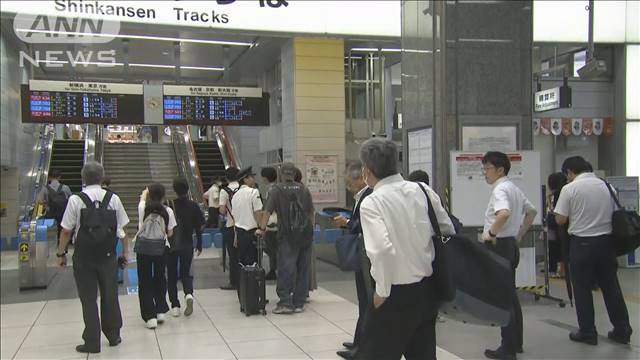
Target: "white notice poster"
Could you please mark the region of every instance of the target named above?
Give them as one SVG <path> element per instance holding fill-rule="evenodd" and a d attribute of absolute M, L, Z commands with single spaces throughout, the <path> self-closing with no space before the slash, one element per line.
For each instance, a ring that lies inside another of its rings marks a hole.
<path fill-rule="evenodd" d="M 305 158 L 306 184 L 311 194 L 314 203 L 332 203 L 338 201 L 338 159 L 337 155 L 307 155 Z"/>
<path fill-rule="evenodd" d="M 462 139 L 463 151 L 471 151 L 478 152 L 495 151 L 508 152 L 517 150 L 517 126 L 464 126 L 462 130 Z"/>
<path fill-rule="evenodd" d="M 408 132 L 408 171 L 410 173 L 416 170 L 421 170 L 426 171 L 431 178 L 433 178 L 432 161 L 432 128 L 426 128 L 424 129 L 416 130 Z"/>

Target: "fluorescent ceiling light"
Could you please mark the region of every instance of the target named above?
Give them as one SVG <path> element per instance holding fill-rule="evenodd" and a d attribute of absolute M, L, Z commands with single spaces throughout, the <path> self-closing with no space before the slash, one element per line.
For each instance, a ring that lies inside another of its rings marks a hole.
<path fill-rule="evenodd" d="M 114 62 L 103 62 L 81 61 L 77 61 L 72 63 L 75 65 L 94 65 L 102 67 L 109 67 L 124 66 L 124 63 Z M 177 67 L 173 65 L 156 64 L 130 63 L 129 66 L 132 67 L 160 68 L 167 69 L 174 69 Z M 224 67 L 214 67 L 192 66 L 181 65 L 179 69 L 190 70 L 219 71 L 224 71 Z M 66 60 L 37 60 L 38 63 L 66 64 L 69 64 L 70 62 Z"/>
<path fill-rule="evenodd" d="M 141 35 L 119 34 L 85 33 L 87 32 L 74 32 L 51 30 L 24 29 L 16 29 L 17 32 L 23 32 L 28 33 L 28 32 L 48 34 L 55 34 L 79 36 L 94 37 L 116 38 L 127 39 L 133 39 L 177 42 L 206 44 L 253 47 L 254 43 L 244 42 L 209 40 L 197 39 L 190 39 L 169 37 L 153 36 Z"/>
<path fill-rule="evenodd" d="M 380 51 L 382 52 L 393 53 L 405 52 L 416 53 L 432 53 L 432 51 L 430 50 L 407 49 L 392 48 L 381 48 Z M 379 50 L 380 49 L 374 48 L 353 48 L 349 50 L 351 51 L 360 52 L 378 52 Z"/>
<path fill-rule="evenodd" d="M 506 39 L 477 39 L 463 38 L 459 38 L 458 41 L 461 42 L 479 42 L 498 43 L 512 43 L 513 41 L 514 40 Z"/>

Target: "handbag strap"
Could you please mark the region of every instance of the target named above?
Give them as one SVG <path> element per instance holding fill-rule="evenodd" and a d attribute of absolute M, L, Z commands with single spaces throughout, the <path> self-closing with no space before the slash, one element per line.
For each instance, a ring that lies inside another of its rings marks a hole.
<path fill-rule="evenodd" d="M 604 179 L 600 179 L 604 182 L 608 189 L 611 196 L 618 207 L 619 209 L 623 209 L 622 205 L 620 203 L 618 198 L 612 189 L 611 185 L 605 180 Z"/>
<path fill-rule="evenodd" d="M 428 206 L 428 215 L 433 229 L 436 236 L 441 237 L 442 237 L 442 234 L 433 207 L 432 203 L 425 188 L 423 187 L 421 183 L 417 183 L 420 188 L 424 194 L 427 200 Z"/>

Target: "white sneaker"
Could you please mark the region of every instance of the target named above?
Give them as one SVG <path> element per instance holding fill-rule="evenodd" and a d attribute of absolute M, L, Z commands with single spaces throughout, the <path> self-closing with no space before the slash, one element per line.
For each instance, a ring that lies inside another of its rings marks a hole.
<path fill-rule="evenodd" d="M 149 329 L 153 329 L 157 328 L 158 323 L 157 320 L 158 319 L 152 318 L 146 322 L 146 327 Z"/>
<path fill-rule="evenodd" d="M 185 317 L 186 316 L 190 316 L 193 312 L 193 305 L 194 299 L 192 294 L 188 294 L 185 298 L 186 298 L 186 308 L 184 312 Z"/>
<path fill-rule="evenodd" d="M 180 308 L 179 307 L 175 307 L 173 308 L 172 308 L 171 312 L 173 317 L 179 317 L 181 315 L 180 310 Z"/>
<path fill-rule="evenodd" d="M 157 316 L 157 322 L 159 323 L 163 323 L 165 321 L 166 317 L 166 315 L 162 313 L 158 313 Z"/>

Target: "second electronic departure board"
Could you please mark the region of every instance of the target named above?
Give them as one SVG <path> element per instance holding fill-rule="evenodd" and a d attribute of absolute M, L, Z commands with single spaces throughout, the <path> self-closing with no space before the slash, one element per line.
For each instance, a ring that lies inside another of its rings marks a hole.
<path fill-rule="evenodd" d="M 166 85 L 163 88 L 163 116 L 165 125 L 193 124 L 206 125 L 236 125 L 269 126 L 269 121 L 268 95 L 262 93 L 262 88 L 203 86 L 188 86 Z"/>
<path fill-rule="evenodd" d="M 31 80 L 28 85 L 22 85 L 22 117 L 24 123 L 90 123 L 113 124 L 144 124 L 144 106 L 143 85 L 137 84 L 75 82 Z"/>

